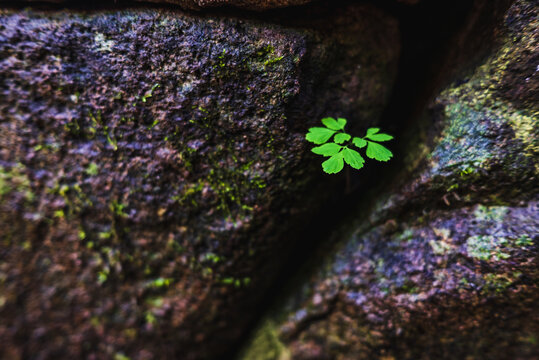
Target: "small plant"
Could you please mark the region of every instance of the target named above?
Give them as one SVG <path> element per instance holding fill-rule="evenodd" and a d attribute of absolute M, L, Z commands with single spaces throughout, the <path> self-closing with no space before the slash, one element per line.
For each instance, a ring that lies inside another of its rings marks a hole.
<path fill-rule="evenodd" d="M 366 147 L 366 156 L 377 161 L 388 161 L 393 155 L 391 151 L 378 143 L 393 139 L 393 136 L 379 132 L 380 128 L 369 128 L 364 137 L 353 137 L 344 131 L 347 121 L 344 117 L 336 119 L 329 117 L 321 120 L 325 127 L 311 127 L 306 135 L 306 140 L 322 146 L 313 147 L 312 152 L 329 158 L 321 164 L 324 171 L 329 174 L 334 174 L 341 171 L 346 163 L 355 169 L 360 169 L 364 166 L 365 160 L 360 153 L 352 148 L 352 145 L 359 149 Z M 334 142 L 328 142 L 332 137 Z"/>

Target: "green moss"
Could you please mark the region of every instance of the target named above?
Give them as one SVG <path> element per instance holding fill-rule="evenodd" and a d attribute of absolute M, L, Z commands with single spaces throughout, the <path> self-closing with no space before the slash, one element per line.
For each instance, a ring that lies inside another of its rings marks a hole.
<path fill-rule="evenodd" d="M 469 81 L 461 85 L 450 88 L 442 94 L 442 98 L 454 103 L 448 106 L 449 115 L 456 119 L 464 120 L 468 116 L 473 115 L 473 110 L 483 115 L 483 119 L 486 118 L 497 123 L 508 123 L 514 131 L 516 136 L 525 146 L 526 156 L 536 156 L 539 152 L 539 129 L 537 119 L 539 114 L 536 107 L 532 104 L 524 108 L 518 108 L 512 103 L 503 99 L 504 87 L 504 79 L 509 75 L 508 71 L 516 64 L 522 61 L 537 43 L 535 37 L 537 21 L 533 21 L 516 37 L 507 36 L 501 49 L 484 64 L 477 69 Z M 475 121 L 481 121 L 478 117 Z"/>
<path fill-rule="evenodd" d="M 232 285 L 237 288 L 239 288 L 243 286 L 249 286 L 252 280 L 248 277 L 243 278 L 225 277 L 226 278 L 222 278 L 218 279 L 218 282 L 225 285 Z"/>
<path fill-rule="evenodd" d="M 275 57 L 268 59 L 264 62 L 264 66 L 266 67 L 274 64 L 279 62 L 280 61 L 285 57 L 283 56 L 278 56 L 276 57 Z"/>
<path fill-rule="evenodd" d="M 273 321 L 267 320 L 262 327 L 257 330 L 254 337 L 240 356 L 240 360 L 249 360 L 253 359 L 264 360 L 287 360 L 291 359 L 291 354 L 284 343 L 279 338 L 276 326 Z"/>
<path fill-rule="evenodd" d="M 66 218 L 70 219 L 75 215 L 81 213 L 85 209 L 93 206 L 93 202 L 90 199 L 82 190 L 79 184 L 61 184 L 62 179 L 59 179 L 52 188 L 47 189 L 47 193 L 61 196 L 64 201 L 65 207 L 63 210 Z"/>
<path fill-rule="evenodd" d="M 112 213 L 115 216 L 121 218 L 126 218 L 129 216 L 128 215 L 125 211 L 126 205 L 118 202 L 119 201 L 113 200 L 109 205 L 109 209 Z"/>
<path fill-rule="evenodd" d="M 14 192 L 21 193 L 24 197 L 26 201 L 30 202 L 34 200 L 34 195 L 31 188 L 30 180 L 24 172 L 25 167 L 20 163 L 8 169 L 7 169 L 0 165 L 0 202 L 7 195 Z"/>
<path fill-rule="evenodd" d="M 75 118 L 68 122 L 64 125 L 64 130 L 71 134 L 75 136 L 77 136 L 81 134 L 81 125 L 79 124 L 79 120 Z"/>
<path fill-rule="evenodd" d="M 234 149 L 229 150 L 223 147 L 210 154 L 206 155 L 204 159 L 208 168 L 206 175 L 185 186 L 180 194 L 173 196 L 173 200 L 183 205 L 188 205 L 198 208 L 207 204 L 207 200 L 203 200 L 203 194 L 208 193 L 213 195 L 212 197 L 215 208 L 220 211 L 226 216 L 231 216 L 234 214 L 244 217 L 250 214 L 253 209 L 249 203 L 245 203 L 244 198 L 253 191 L 258 191 L 267 187 L 265 182 L 260 176 L 251 173 L 250 166 L 253 162 L 252 160 L 242 165 L 236 160 L 230 162 L 230 158 L 234 159 Z M 182 157 L 186 166 L 190 167 L 192 163 L 199 162 L 196 151 L 191 151 L 187 150 Z M 227 164 L 233 163 L 234 165 L 223 166 L 222 162 L 224 159 Z"/>
<path fill-rule="evenodd" d="M 101 271 L 100 272 L 99 270 L 97 280 L 99 284 L 102 284 L 106 282 L 108 278 L 109 272 L 109 270 L 107 269 Z"/>
<path fill-rule="evenodd" d="M 534 346 L 538 344 L 539 342 L 537 336 L 538 335 L 530 334 L 522 339 L 522 341 Z"/>
<path fill-rule="evenodd" d="M 278 55 L 275 48 L 273 45 L 261 43 L 254 51 L 251 56 L 247 59 L 245 64 L 247 69 L 252 72 L 259 72 L 264 74 L 262 75 L 266 75 L 266 71 L 270 71 L 272 67 L 276 66 L 284 60 L 284 55 Z"/>
<path fill-rule="evenodd" d="M 510 276 L 503 274 L 495 274 L 489 273 L 491 274 L 486 274 L 483 278 L 485 282 L 482 290 L 483 293 L 493 295 L 497 295 L 503 293 L 516 279 Z"/>
<path fill-rule="evenodd" d="M 140 98 L 143 103 L 146 103 L 148 99 L 152 97 L 153 95 L 154 90 L 158 88 L 161 85 L 157 83 L 153 85 L 150 90 L 149 90 Z"/>
<path fill-rule="evenodd" d="M 229 285 L 229 284 L 233 284 L 235 280 L 234 278 L 229 277 L 221 279 L 221 283 Z"/>
<path fill-rule="evenodd" d="M 212 263 L 215 264 L 223 260 L 221 257 L 213 253 L 206 253 L 205 255 L 204 253 L 203 259 Z"/>
<path fill-rule="evenodd" d="M 459 184 L 452 184 L 452 185 L 448 187 L 446 191 L 449 192 L 456 190 L 459 188 Z"/>
<path fill-rule="evenodd" d="M 99 170 L 97 164 L 93 162 L 89 164 L 85 170 L 85 173 L 90 176 L 95 176 L 97 175 Z"/>
<path fill-rule="evenodd" d="M 539 112 L 535 112 L 531 115 L 525 114 L 518 110 L 510 113 L 510 117 L 508 118 L 508 122 L 515 133 L 517 139 L 521 140 L 525 145 L 526 155 L 532 157 L 539 155 L 539 137 L 538 124 Z M 536 170 L 539 174 L 539 164 L 536 164 Z"/>
<path fill-rule="evenodd" d="M 155 325 L 157 323 L 157 319 L 154 314 L 150 311 L 147 311 L 145 314 L 145 319 L 146 323 L 150 324 L 151 325 Z"/>
<path fill-rule="evenodd" d="M 537 120 L 539 113 L 536 106 L 530 103 L 519 103 L 511 101 L 507 89 L 510 85 L 507 79 L 519 79 L 515 72 L 515 67 L 525 59 L 529 59 L 529 54 L 538 42 L 535 37 L 537 21 L 533 21 L 517 36 L 507 36 L 498 52 L 482 65 L 476 69 L 474 73 L 467 81 L 448 88 L 440 95 L 438 102 L 444 106 L 447 124 L 432 154 L 432 166 L 434 171 L 454 171 L 454 176 L 446 177 L 451 180 L 445 186 L 446 191 L 453 191 L 481 178 L 483 169 L 488 170 L 492 163 L 503 163 L 503 171 L 512 176 L 516 176 L 513 164 L 529 157 L 536 174 L 539 174 L 539 164 L 531 160 L 539 154 L 539 128 Z M 503 143 L 492 137 L 492 131 L 509 125 L 514 133 L 514 139 L 506 139 Z M 519 146 L 518 150 L 507 146 Z"/>
<path fill-rule="evenodd" d="M 257 55 L 261 58 L 265 59 L 263 63 L 264 67 L 265 68 L 278 63 L 284 59 L 284 55 L 277 55 L 275 49 L 272 45 L 266 45 L 262 50 L 257 52 Z"/>
<path fill-rule="evenodd" d="M 152 297 L 145 300 L 146 304 L 147 304 L 152 307 L 157 308 L 161 308 L 163 305 L 164 304 L 163 297 Z"/>
<path fill-rule="evenodd" d="M 114 356 L 114 360 L 130 360 L 130 358 L 122 353 L 116 353 Z"/>
<path fill-rule="evenodd" d="M 154 288 L 164 288 L 168 287 L 172 283 L 174 279 L 170 278 L 164 278 L 160 277 L 151 281 L 147 284 L 147 287 Z"/>
<path fill-rule="evenodd" d="M 524 247 L 533 245 L 533 240 L 526 234 L 525 234 L 521 236 L 515 241 L 515 245 L 519 247 Z"/>

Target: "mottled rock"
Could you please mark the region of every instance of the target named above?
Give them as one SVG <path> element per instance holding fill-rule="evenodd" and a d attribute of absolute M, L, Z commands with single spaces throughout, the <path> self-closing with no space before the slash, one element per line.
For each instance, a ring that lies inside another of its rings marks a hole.
<path fill-rule="evenodd" d="M 313 0 L 150 0 L 153 2 L 164 2 L 179 5 L 186 8 L 198 10 L 203 8 L 225 6 L 232 6 L 254 10 L 264 10 L 292 6 L 303 5 L 311 2 Z"/>
<path fill-rule="evenodd" d="M 132 0 L 136 2 L 162 4 L 176 5 L 184 9 L 193 10 L 198 10 L 233 7 L 242 9 L 258 11 L 263 11 L 310 4 L 322 3 L 322 6 L 334 6 L 337 2 L 327 0 L 323 1 L 319 0 Z M 0 3 L 40 3 L 44 3 L 63 4 L 61 3 L 77 4 L 78 0 L 0 0 Z M 416 5 L 421 0 L 392 0 L 397 3 L 403 3 L 409 5 Z M 117 4 L 117 1 L 109 1 L 112 3 Z"/>
<path fill-rule="evenodd" d="M 303 5 L 316 2 L 312 0 L 149 0 L 152 2 L 177 4 L 185 8 L 197 10 L 214 7 L 231 6 L 253 10 L 257 10 L 257 11 L 294 6 Z M 394 0 L 397 2 L 401 2 L 410 5 L 416 5 L 420 0 Z M 140 2 L 144 0 L 136 0 Z"/>
<path fill-rule="evenodd" d="M 413 137 L 418 146 L 410 146 L 406 168 L 372 208 L 358 212 L 356 224 L 347 226 L 333 238 L 342 241 L 302 286 L 297 286 L 286 303 L 267 317 L 243 355 L 248 359 L 536 359 L 539 353 L 539 251 L 538 157 L 539 133 L 537 94 L 538 74 L 536 70 L 539 32 L 536 2 L 520 0 L 510 9 L 505 18 L 506 31 L 501 47 L 473 71 L 461 76 L 437 96 L 428 111 L 426 132 Z"/>
<path fill-rule="evenodd" d="M 310 29 L 298 29 L 233 18 L 199 17 L 171 11 L 142 9 L 122 11 L 73 12 L 0 10 L 0 319 L 0 358 L 175 358 L 188 359 L 217 358 L 237 341 L 297 235 L 290 232 L 324 201 L 324 192 L 318 191 L 319 161 L 311 155 L 303 134 L 324 115 L 346 116 L 355 126 L 376 120 L 387 102 L 397 67 L 399 39 L 397 22 L 371 6 L 347 6 Z"/>
<path fill-rule="evenodd" d="M 312 2 L 312 0 L 133 0 L 137 2 L 163 4 L 177 5 L 184 9 L 195 10 L 200 10 L 209 8 L 226 7 L 235 7 L 250 10 L 260 11 L 286 7 L 304 5 Z M 38 2 L 43 3 L 64 3 L 77 4 L 77 0 L 23 0 L 15 0 L 16 3 L 34 3 Z M 7 0 L 0 0 L 0 3 L 5 2 L 14 2 Z M 115 1 L 110 1 L 110 3 L 118 3 Z"/>

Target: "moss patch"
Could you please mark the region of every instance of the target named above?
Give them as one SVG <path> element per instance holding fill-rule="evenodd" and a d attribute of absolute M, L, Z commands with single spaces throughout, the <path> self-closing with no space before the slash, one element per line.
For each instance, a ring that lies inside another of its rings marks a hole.
<path fill-rule="evenodd" d="M 287 347 L 279 338 L 278 331 L 275 324 L 268 319 L 256 332 L 254 337 L 246 349 L 240 356 L 241 360 L 259 359 L 260 360 L 291 360 L 291 354 Z"/>
<path fill-rule="evenodd" d="M 35 198 L 31 188 L 31 184 L 29 179 L 24 171 L 25 167 L 20 163 L 10 168 L 6 168 L 0 165 L 0 202 L 6 196 L 11 193 L 16 192 L 22 194 L 22 195 L 26 201 L 31 201 Z"/>

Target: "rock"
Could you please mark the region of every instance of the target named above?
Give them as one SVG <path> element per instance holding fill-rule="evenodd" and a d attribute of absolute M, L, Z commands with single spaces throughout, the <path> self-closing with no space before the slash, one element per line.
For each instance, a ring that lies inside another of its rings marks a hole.
<path fill-rule="evenodd" d="M 305 5 L 312 2 L 312 0 L 147 0 L 133 0 L 137 2 L 176 5 L 184 9 L 195 10 L 200 10 L 209 8 L 226 7 L 235 7 L 250 10 L 262 11 L 293 6 Z M 15 3 L 34 3 L 38 2 L 43 3 L 54 3 L 58 4 L 65 3 L 69 3 L 73 4 L 73 2 L 69 0 L 47 0 L 43 1 L 39 0 L 15 0 Z M 13 1 L 5 0 L 0 0 L 0 3 L 13 3 Z"/>
<path fill-rule="evenodd" d="M 502 44 L 481 65 L 457 79 L 437 96 L 428 111 L 426 131 L 412 138 L 415 145 L 408 148 L 407 165 L 373 208 L 358 213 L 356 224 L 346 226 L 334 236 L 340 243 L 331 255 L 326 255 L 308 279 L 295 286 L 286 303 L 273 311 L 257 330 L 243 357 L 249 359 L 534 359 L 539 355 L 539 262 L 538 168 L 539 132 L 537 94 L 539 79 L 536 71 L 539 33 L 536 2 L 520 0 L 513 5 L 505 17 L 506 34 L 501 38 Z"/>
<path fill-rule="evenodd" d="M 233 6 L 253 10 L 264 10 L 293 6 L 303 5 L 311 2 L 313 0 L 152 0 L 150 1 L 160 3 L 164 2 L 178 5 L 184 8 L 198 10 L 205 8 L 224 6 Z"/>
<path fill-rule="evenodd" d="M 177 5 L 183 9 L 194 10 L 200 10 L 216 8 L 230 7 L 234 7 L 242 9 L 258 11 L 265 11 L 275 9 L 305 5 L 310 4 L 322 3 L 322 6 L 333 3 L 331 1 L 295 0 L 133 0 L 137 2 L 161 4 L 166 4 Z M 2 2 L 11 4 L 16 3 L 49 3 L 58 4 L 67 3 L 74 4 L 69 0 L 0 0 Z M 416 5 L 421 0 L 391 0 L 396 3 L 402 3 L 408 5 Z"/>
<path fill-rule="evenodd" d="M 0 358 L 175 358 L 188 359 L 221 358 L 240 338 L 287 253 L 299 235 L 300 224 L 323 203 L 333 183 L 320 181 L 320 161 L 311 155 L 304 137 L 307 129 L 328 114 L 347 117 L 353 125 L 362 127 L 378 118 L 390 94 L 398 63 L 399 35 L 396 20 L 368 5 L 349 5 L 310 28 L 299 29 L 234 18 L 199 17 L 167 10 L 138 9 L 121 11 L 66 12 L 0 9 L 0 318 Z"/>
<path fill-rule="evenodd" d="M 184 8 L 198 10 L 205 8 L 227 6 L 231 6 L 260 11 L 278 8 L 303 5 L 317 2 L 312 0 L 149 0 L 158 3 L 162 3 L 164 2 L 178 5 Z M 420 0 L 396 0 L 396 2 L 400 2 L 409 5 L 416 5 Z"/>

